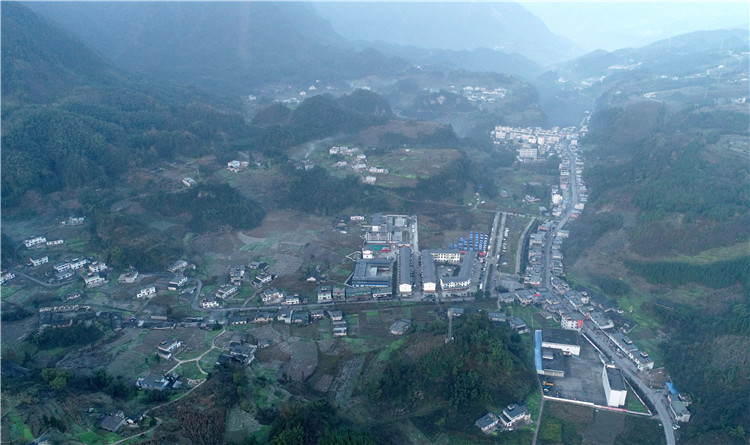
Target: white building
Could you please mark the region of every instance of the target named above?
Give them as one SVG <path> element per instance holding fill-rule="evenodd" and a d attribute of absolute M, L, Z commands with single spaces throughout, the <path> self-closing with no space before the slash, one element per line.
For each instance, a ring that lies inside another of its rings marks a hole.
<path fill-rule="evenodd" d="M 49 259 L 47 255 L 38 259 L 30 258 L 30 261 L 33 267 L 37 267 L 42 265 L 43 264 L 48 263 Z"/>
<path fill-rule="evenodd" d="M 97 274 L 92 274 L 84 277 L 84 282 L 87 287 L 91 287 L 99 285 L 104 283 L 105 279 Z"/>
<path fill-rule="evenodd" d="M 77 258 L 70 261 L 70 267 L 72 270 L 76 270 L 84 266 L 90 262 L 88 261 L 90 260 Z"/>
<path fill-rule="evenodd" d="M 95 273 L 103 271 L 107 269 L 107 265 L 103 262 L 95 261 L 88 266 L 88 268 L 91 273 Z"/>
<path fill-rule="evenodd" d="M 619 407 L 624 406 L 627 394 L 627 390 L 624 379 L 620 370 L 615 368 L 604 366 L 602 373 L 602 379 L 608 406 L 613 407 Z"/>
<path fill-rule="evenodd" d="M 143 298 L 149 298 L 153 297 L 156 293 L 156 289 L 155 286 L 150 286 L 142 288 L 136 295 L 136 298 L 140 299 Z"/>
<path fill-rule="evenodd" d="M 24 240 L 24 244 L 26 248 L 31 248 L 46 243 L 46 237 L 42 236 L 35 236 Z"/>

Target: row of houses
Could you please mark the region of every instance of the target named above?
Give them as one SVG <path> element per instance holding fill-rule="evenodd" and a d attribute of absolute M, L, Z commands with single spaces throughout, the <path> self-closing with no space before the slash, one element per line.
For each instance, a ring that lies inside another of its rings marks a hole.
<path fill-rule="evenodd" d="M 64 239 L 49 240 L 44 236 L 37 235 L 26 239 L 23 242 L 24 246 L 28 249 L 44 247 L 44 246 L 49 247 L 61 245 L 64 243 Z"/>

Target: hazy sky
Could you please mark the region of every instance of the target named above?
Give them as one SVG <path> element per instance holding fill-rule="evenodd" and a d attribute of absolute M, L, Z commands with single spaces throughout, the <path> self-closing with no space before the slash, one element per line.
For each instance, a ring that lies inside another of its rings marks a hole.
<path fill-rule="evenodd" d="M 750 7 L 748 2 L 634 2 L 627 1 L 591 2 L 582 1 L 577 2 L 521 1 L 520 4 L 543 20 L 547 26 L 553 33 L 569 38 L 586 50 L 604 49 L 609 51 L 622 48 L 642 46 L 658 40 L 693 31 L 736 28 L 748 29 L 750 20 Z"/>

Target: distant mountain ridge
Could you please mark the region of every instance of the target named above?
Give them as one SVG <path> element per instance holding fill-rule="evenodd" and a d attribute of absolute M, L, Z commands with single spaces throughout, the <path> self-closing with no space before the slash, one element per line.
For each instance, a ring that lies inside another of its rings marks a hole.
<path fill-rule="evenodd" d="M 320 78 L 339 80 L 404 69 L 410 64 L 403 60 L 385 56 L 376 51 L 355 51 L 345 46 L 346 40 L 336 33 L 327 22 L 318 16 L 309 4 L 284 2 L 40 2 L 27 4 L 35 11 L 66 26 L 83 40 L 111 59 L 115 64 L 126 69 L 181 83 L 194 83 L 216 92 L 235 94 L 264 84 L 292 82 L 308 83 Z"/>
<path fill-rule="evenodd" d="M 479 48 L 494 49 L 508 54 L 518 53 L 543 66 L 567 60 L 581 54 L 582 50 L 571 41 L 552 33 L 540 19 L 518 4 L 510 2 L 493 3 L 487 2 L 393 2 L 362 3 L 356 2 L 313 3 L 315 8 L 321 16 L 330 21 L 334 30 L 352 41 L 384 42 L 427 49 L 441 49 L 457 51 L 474 50 Z"/>

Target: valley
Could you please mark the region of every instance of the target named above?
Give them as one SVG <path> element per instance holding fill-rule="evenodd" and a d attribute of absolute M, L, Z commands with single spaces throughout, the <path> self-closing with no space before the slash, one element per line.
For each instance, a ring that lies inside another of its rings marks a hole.
<path fill-rule="evenodd" d="M 750 426 L 747 370 L 750 360 L 748 108 L 748 40 L 742 30 L 699 31 L 641 47 L 573 56 L 579 50 L 515 4 L 453 10 L 488 37 L 500 10 L 540 32 L 528 46 L 506 35 L 506 49 L 424 49 L 388 41 L 351 41 L 344 37 L 373 30 L 345 28 L 343 18 L 358 20 L 350 6 L 265 3 L 231 4 L 2 4 L 3 131 L 2 154 L 2 396 L 0 433 L 3 443 L 319 443 L 404 444 L 745 443 Z M 412 21 L 416 29 L 426 23 L 446 5 Z M 375 14 L 372 21 L 393 27 L 393 18 Z M 411 15 L 422 6 L 391 6 Z M 209 31 L 218 21 L 226 25 L 223 34 Z M 515 23 L 495 32 L 514 34 Z"/>

